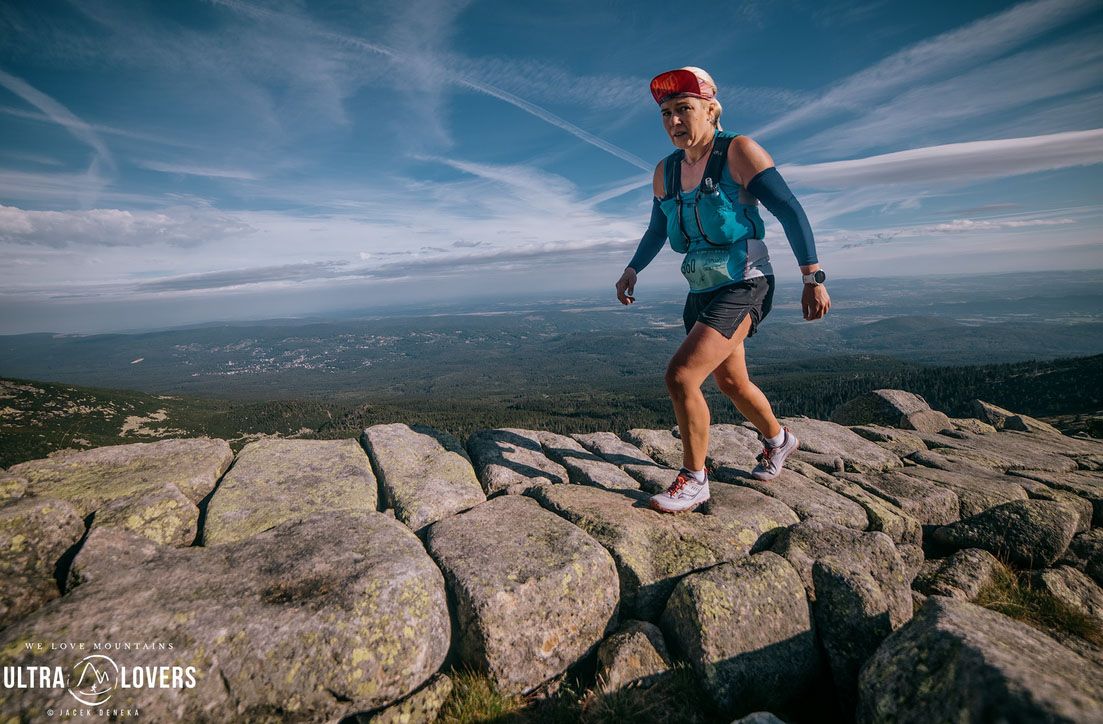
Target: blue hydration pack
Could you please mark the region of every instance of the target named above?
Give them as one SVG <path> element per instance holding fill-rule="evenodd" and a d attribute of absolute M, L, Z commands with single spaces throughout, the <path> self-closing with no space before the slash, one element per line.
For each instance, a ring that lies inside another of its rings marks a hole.
<path fill-rule="evenodd" d="M 660 208 L 666 217 L 666 232 L 673 250 L 686 255 L 680 270 L 689 283 L 692 291 L 708 291 L 744 278 L 749 261 L 748 239 L 763 239 L 765 230 L 755 199 L 726 175 L 728 149 L 732 140 L 740 134 L 716 132 L 713 147 L 699 186 L 691 192 L 681 191 L 681 166 L 685 151 L 678 149 L 664 160 L 664 197 L 658 200 Z M 758 244 L 753 257 L 758 260 L 766 256 L 764 245 Z"/>
<path fill-rule="evenodd" d="M 738 198 L 732 199 L 721 187 L 721 179 L 727 160 L 727 154 L 731 141 L 740 134 L 717 131 L 711 153 L 700 184 L 695 191 L 693 204 L 686 204 L 681 188 L 681 163 L 686 153 L 680 149 L 669 155 L 664 162 L 664 181 L 665 195 L 660 201 L 660 206 L 667 218 L 667 233 L 672 249 L 679 253 L 688 253 L 693 238 L 699 238 L 712 247 L 728 247 L 751 238 L 763 239 L 765 230 L 756 202 L 744 203 Z M 692 218 L 686 219 L 690 214 L 685 206 L 692 206 Z"/>

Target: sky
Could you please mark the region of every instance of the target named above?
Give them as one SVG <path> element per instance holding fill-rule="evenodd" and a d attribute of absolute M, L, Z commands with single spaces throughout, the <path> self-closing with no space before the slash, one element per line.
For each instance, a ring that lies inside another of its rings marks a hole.
<path fill-rule="evenodd" d="M 659 72 L 689 64 L 706 68 L 717 81 L 725 129 L 747 134 L 767 149 L 808 213 L 828 278 L 922 275 L 1103 268 L 1103 5 L 1096 0 L 1030 0 L 1023 3 L 760 0 L 688 5 L 644 0 L 606 2 L 205 0 L 0 0 L 0 332 L 86 333 L 422 303 L 460 304 L 489 294 L 576 293 L 612 289 L 647 225 L 654 165 L 672 150 L 647 84 Z M 679 258 L 668 248 L 640 275 L 636 296 L 681 283 Z M 764 212 L 775 273 L 795 277 L 800 273 L 779 224 Z"/>

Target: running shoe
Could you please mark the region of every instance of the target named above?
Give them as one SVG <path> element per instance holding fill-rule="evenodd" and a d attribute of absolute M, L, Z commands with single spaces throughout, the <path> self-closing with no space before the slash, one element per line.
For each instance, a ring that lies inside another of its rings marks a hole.
<path fill-rule="evenodd" d="M 710 496 L 709 492 L 707 472 L 704 483 L 698 483 L 691 473 L 683 468 L 678 474 L 675 480 L 664 492 L 653 495 L 650 499 L 650 507 L 660 512 L 669 513 L 675 513 L 691 511 L 708 501 Z"/>
<path fill-rule="evenodd" d="M 757 457 L 758 463 L 751 473 L 754 478 L 761 480 L 770 480 L 777 477 L 783 468 L 786 458 L 794 451 L 798 449 L 799 439 L 783 427 L 784 437 L 782 444 L 776 447 L 765 445 L 762 453 Z"/>

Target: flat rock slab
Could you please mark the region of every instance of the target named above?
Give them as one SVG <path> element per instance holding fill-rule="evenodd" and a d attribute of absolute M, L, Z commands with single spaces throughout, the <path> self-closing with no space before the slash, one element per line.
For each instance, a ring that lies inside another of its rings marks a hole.
<path fill-rule="evenodd" d="M 172 651 L 147 649 L 111 652 L 119 666 L 195 666 L 194 689 L 151 688 L 117 692 L 110 705 L 137 708 L 150 721 L 335 721 L 345 714 L 382 708 L 411 693 L 438 671 L 449 649 L 450 625 L 443 577 L 412 531 L 387 515 L 357 511 L 331 511 L 293 520 L 245 540 L 216 547 L 177 549 L 159 545 L 123 530 L 93 529 L 73 564 L 74 580 L 81 581 L 66 594 L 0 633 L 0 664 L 72 666 L 77 660 L 71 652 L 25 652 L 23 641 L 108 642 L 112 641 L 173 642 Z M 66 692 L 31 688 L 8 691 L 0 712 L 11 717 L 72 703 Z"/>
<path fill-rule="evenodd" d="M 718 424 L 710 426 L 709 459 L 712 467 L 727 467 L 752 470 L 757 462 L 757 456 L 763 451 L 763 444 L 755 431 L 739 425 Z"/>
<path fill-rule="evenodd" d="M 12 623 L 49 601 L 61 595 L 55 571 L 59 560 L 85 533 L 85 524 L 74 506 L 66 501 L 33 497 L 13 500 L 0 507 L 0 628 Z"/>
<path fill-rule="evenodd" d="M 918 520 L 893 503 L 870 492 L 854 482 L 836 475 L 831 475 L 800 461 L 795 460 L 790 463 L 793 470 L 822 486 L 858 504 L 865 511 L 868 522 L 867 529 L 871 531 L 880 531 L 889 536 L 895 543 L 901 544 L 922 545 L 922 525 Z"/>
<path fill-rule="evenodd" d="M 906 473 L 909 477 L 924 480 L 954 492 L 959 500 L 959 517 L 970 517 L 997 505 L 1018 500 L 1025 500 L 1029 497 L 1025 490 L 1014 477 L 971 465 L 953 463 L 937 453 L 929 452 L 912 456 L 923 465 L 907 468 Z"/>
<path fill-rule="evenodd" d="M 710 481 L 710 499 L 706 512 L 708 516 L 732 526 L 733 530 L 741 530 L 740 541 L 742 545 L 752 547 L 760 544 L 764 536 L 799 522 L 800 518 L 795 512 L 781 501 L 751 488 L 714 481 Z"/>
<path fill-rule="evenodd" d="M 921 434 L 925 443 L 957 464 L 970 464 L 1003 472 L 1012 469 L 1022 469 L 1061 472 L 1075 470 L 1077 466 L 1074 449 L 1079 442 L 1072 438 L 1031 435 L 1027 433 L 1002 431 L 994 434 L 977 435 L 959 430 L 959 436 L 954 437 L 938 434 Z"/>
<path fill-rule="evenodd" d="M 683 461 L 683 451 L 681 440 L 668 430 L 631 429 L 622 435 L 624 440 L 636 446 L 652 459 L 665 466 L 676 470 L 681 468 Z"/>
<path fill-rule="evenodd" d="M 538 436 L 547 456 L 564 467 L 567 471 L 570 481 L 575 484 L 588 485 L 614 490 L 625 489 L 639 489 L 640 485 L 638 481 L 619 467 L 606 460 L 601 456 L 588 450 L 574 438 L 547 432 L 540 432 Z"/>
<path fill-rule="evenodd" d="M 903 471 L 891 471 L 864 475 L 845 473 L 839 476 L 892 503 L 923 525 L 944 525 L 958 520 L 960 516 L 960 503 L 957 493 L 952 489 L 921 478 L 914 477 Z"/>
<path fill-rule="evenodd" d="M 712 479 L 750 488 L 780 501 L 795 512 L 803 520 L 822 520 L 861 530 L 868 526 L 868 518 L 864 509 L 853 501 L 816 483 L 793 470 L 783 469 L 778 477 L 768 481 L 760 481 L 754 478 L 743 468 L 718 467 L 713 470 Z"/>
<path fill-rule="evenodd" d="M 648 507 L 649 495 L 638 491 L 608 491 L 592 487 L 543 485 L 527 492 L 544 507 L 583 529 L 608 549 L 616 563 L 619 575 L 622 608 L 625 615 L 648 620 L 655 620 L 678 579 L 687 573 L 746 555 L 763 533 L 783 525 L 784 511 L 776 507 L 772 501 L 757 499 L 761 507 L 756 507 L 754 500 L 734 494 L 742 507 L 733 507 L 725 512 L 704 514 L 698 512 L 676 515 L 659 513 Z M 724 510 L 724 502 L 718 499 L 714 506 Z M 782 520 L 771 519 L 778 512 Z"/>
<path fill-rule="evenodd" d="M 569 475 L 566 469 L 546 457 L 537 431 L 512 428 L 475 431 L 467 442 L 467 449 L 483 488 L 488 496 L 505 492 L 514 487 L 524 488 L 541 482 L 560 484 L 569 482 Z"/>
<path fill-rule="evenodd" d="M 1035 568 L 1051 565 L 1063 555 L 1076 532 L 1077 521 L 1076 512 L 1062 503 L 1043 500 L 1021 500 L 1003 504 L 935 530 L 931 537 L 932 542 L 949 549 L 980 548 L 1020 566 Z"/>
<path fill-rule="evenodd" d="M 426 427 L 397 423 L 376 425 L 362 431 L 361 441 L 370 456 L 388 507 L 394 510 L 396 518 L 416 531 L 449 516 L 468 509 L 486 500 L 486 496 L 461 443 L 449 434 Z"/>
<path fill-rule="evenodd" d="M 639 488 L 652 493 L 659 492 L 666 489 L 676 477 L 677 469 L 660 465 L 635 446 L 623 440 L 612 432 L 596 432 L 598 433 L 576 434 L 571 436 L 587 449 L 620 468 L 639 483 Z"/>
<path fill-rule="evenodd" d="M 566 670 L 598 645 L 615 618 L 619 597 L 617 569 L 608 552 L 586 533 L 524 497 L 509 495 L 498 497 L 468 511 L 439 522 L 429 529 L 426 546 L 444 573 L 456 609 L 457 651 L 464 664 L 488 672 L 503 693 L 525 693 Z"/>
<path fill-rule="evenodd" d="M 1043 473 L 1034 473 L 1030 471 L 1009 471 L 1008 475 L 1015 478 L 1016 482 L 1024 488 L 1030 498 L 1048 500 L 1064 503 L 1077 512 L 1077 532 L 1087 531 L 1091 528 L 1095 511 L 1093 501 L 1064 489 L 1053 487 L 1035 478 L 1051 476 L 1058 476 L 1063 474 Z M 1103 503 L 1103 495 L 1100 495 L 1100 503 Z M 1099 509 L 1103 512 L 1103 504 Z M 1103 491 L 1099 490 L 1097 495 Z"/>
<path fill-rule="evenodd" d="M 7 471 L 27 480 L 27 495 L 68 500 L 83 517 L 110 506 L 110 515 L 95 516 L 93 528 L 110 525 L 133 531 L 160 543 L 179 546 L 189 546 L 195 539 L 199 513 L 197 504 L 210 493 L 234 458 L 227 441 L 205 438 L 192 438 L 102 447 L 21 463 Z"/>
<path fill-rule="evenodd" d="M 937 595 L 969 601 L 974 601 L 984 587 L 993 581 L 995 576 L 1004 566 L 987 550 L 969 548 L 957 551 L 948 558 L 927 560 L 913 584 L 914 588 L 926 595 Z"/>
<path fill-rule="evenodd" d="M 799 438 L 801 450 L 828 456 L 842 458 L 848 468 L 859 472 L 878 471 L 901 467 L 902 463 L 898 457 L 876 444 L 863 438 L 848 428 L 834 423 L 801 417 L 799 418 L 782 418 L 779 422 Z"/>
<path fill-rule="evenodd" d="M 926 451 L 927 447 L 922 438 L 913 433 L 895 428 L 875 425 L 856 425 L 849 428 L 860 436 L 880 446 L 895 456 L 904 457 L 918 451 Z"/>
<path fill-rule="evenodd" d="M 1040 482 L 1054 489 L 1071 493 L 1088 501 L 1092 507 L 1092 525 L 1096 527 L 1103 527 L 1103 475 L 1097 472 L 1079 471 L 1063 473 L 1051 473 L 1032 470 L 1028 471 L 1013 471 L 1012 475 Z"/>
<path fill-rule="evenodd" d="M 975 434 L 991 434 L 997 431 L 993 425 L 976 418 L 950 418 L 951 423 L 955 429 L 963 431 L 971 432 Z"/>
<path fill-rule="evenodd" d="M 1099 721 L 1103 705 L 1103 669 L 1036 630 L 1015 620 L 963 601 L 932 595 L 914 619 L 887 640 L 861 671 L 857 721 L 864 723 L 886 722 L 923 723 L 936 721 L 1079 722 Z"/>
<path fill-rule="evenodd" d="M 333 440 L 301 440 L 269 438 L 247 444 L 238 454 L 233 466 L 226 474 L 209 502 L 202 538 L 204 546 L 219 545 L 242 540 L 292 519 L 316 512 L 342 510 L 377 511 L 377 484 L 367 455 L 355 439 Z"/>
<path fill-rule="evenodd" d="M 817 600 L 817 591 L 812 570 L 816 561 L 834 558 L 844 565 L 869 571 L 886 592 L 892 591 L 901 596 L 906 595 L 908 576 L 907 569 L 889 536 L 879 532 L 860 532 L 846 527 L 820 521 L 804 521 L 779 532 L 771 547 L 772 551 L 786 559 L 798 574 L 806 588 L 811 601 Z"/>
<path fill-rule="evenodd" d="M 784 558 L 765 551 L 735 563 L 726 563 L 683 578 L 672 594 L 661 619 L 671 645 L 690 662 L 701 684 L 719 710 L 736 717 L 762 709 L 784 713 L 797 711 L 811 695 L 821 664 L 813 632 L 811 613 L 800 578 Z"/>

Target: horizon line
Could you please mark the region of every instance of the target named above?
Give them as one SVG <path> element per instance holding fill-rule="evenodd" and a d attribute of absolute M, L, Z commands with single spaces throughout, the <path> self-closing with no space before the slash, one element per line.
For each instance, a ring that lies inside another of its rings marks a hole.
<path fill-rule="evenodd" d="M 377 305 L 354 308 L 336 308 L 321 312 L 305 314 L 298 316 L 248 317 L 233 319 L 212 319 L 161 327 L 143 327 L 108 330 L 96 332 L 61 332 L 46 330 L 24 332 L 0 333 L 0 338 L 34 335 L 50 335 L 56 337 L 87 337 L 107 335 L 128 335 L 187 330 L 194 327 L 218 325 L 244 325 L 285 321 L 297 321 L 321 323 L 338 321 L 337 315 L 345 316 L 362 313 L 376 316 L 389 308 Z M 905 271 L 899 273 L 876 276 L 830 276 L 829 281 L 851 281 L 909 277 L 928 279 L 969 277 L 974 278 L 1009 277 L 1059 273 L 1090 274 L 1103 272 L 1103 266 L 1098 268 L 1054 269 L 1014 271 L 944 273 L 909 273 Z M 551 291 L 535 292 L 517 292 L 469 297 L 466 301 L 471 304 L 475 304 L 511 299 L 533 299 L 556 293 Z M 458 300 L 434 300 L 404 305 L 395 312 L 383 316 L 426 316 L 423 314 L 405 314 L 400 310 L 429 309 L 455 305 Z M 665 292 L 683 291 L 686 287 L 676 284 L 664 284 L 653 287 L 656 291 Z M 590 294 L 606 288 L 596 286 L 592 288 L 571 290 L 562 293 L 566 298 L 572 294 Z M 776 282 L 778 286 L 797 286 L 797 282 L 786 276 Z"/>

